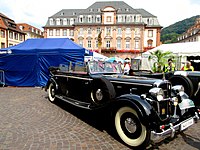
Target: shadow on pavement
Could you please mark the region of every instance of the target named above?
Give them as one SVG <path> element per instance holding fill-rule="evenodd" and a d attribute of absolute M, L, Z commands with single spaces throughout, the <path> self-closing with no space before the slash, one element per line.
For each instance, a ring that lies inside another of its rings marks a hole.
<path fill-rule="evenodd" d="M 111 114 L 107 114 L 105 110 L 105 109 L 92 110 L 88 110 L 74 106 L 61 100 L 56 100 L 55 104 L 59 107 L 73 115 L 81 120 L 86 123 L 98 130 L 102 132 L 105 131 L 116 140 L 121 143 L 124 144 L 117 135 L 115 131 L 115 130 L 112 118 L 108 116 Z"/>
<path fill-rule="evenodd" d="M 85 122 L 99 130 L 102 131 L 104 127 L 106 124 L 105 125 L 105 120 L 103 112 L 99 111 L 96 111 L 88 110 L 74 106 L 65 102 L 61 100 L 56 100 L 55 104 L 66 111 L 80 119 Z"/>
<path fill-rule="evenodd" d="M 182 133 L 181 135 L 184 141 L 191 146 L 195 148 L 200 149 L 200 139 L 198 138 L 196 138 L 190 135 Z"/>
<path fill-rule="evenodd" d="M 108 116 L 111 114 L 106 114 L 106 111 L 104 110 L 88 110 L 76 107 L 61 100 L 56 100 L 55 104 L 59 107 L 73 115 L 81 120 L 86 123 L 98 130 L 102 132 L 105 131 L 120 143 L 124 144 L 117 135 L 115 131 L 113 122 L 111 117 Z M 199 149 L 200 145 L 200 139 L 197 139 L 189 135 L 182 133 L 181 134 L 181 135 L 186 143 L 187 143 L 193 147 Z M 155 144 L 152 143 L 145 149 L 149 150 L 153 150 L 160 149 L 159 147 L 163 145 L 163 144 L 167 144 L 177 138 L 177 136 L 176 134 L 174 138 L 168 138 L 160 142 Z"/>

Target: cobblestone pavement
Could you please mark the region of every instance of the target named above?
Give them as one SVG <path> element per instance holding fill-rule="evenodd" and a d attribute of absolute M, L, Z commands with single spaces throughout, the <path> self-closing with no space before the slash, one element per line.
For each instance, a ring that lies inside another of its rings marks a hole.
<path fill-rule="evenodd" d="M 47 93 L 40 88 L 17 88 L 5 87 L 0 89 L 0 150 L 69 150 L 119 150 L 125 150 L 129 148 L 122 144 L 107 132 L 105 129 L 106 128 L 95 114 L 85 110 L 76 108 L 63 102 L 58 102 L 55 104 L 50 103 L 47 98 Z M 194 125 L 186 131 L 184 135 L 178 135 L 174 140 L 166 140 L 153 147 L 151 146 L 146 149 L 177 150 L 195 150 L 200 149 L 200 123 Z"/>

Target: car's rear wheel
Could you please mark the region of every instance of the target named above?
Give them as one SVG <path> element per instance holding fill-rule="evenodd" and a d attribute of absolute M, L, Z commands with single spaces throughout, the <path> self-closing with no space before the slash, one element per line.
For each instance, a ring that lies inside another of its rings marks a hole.
<path fill-rule="evenodd" d="M 129 146 L 135 148 L 145 148 L 148 144 L 150 140 L 150 132 L 147 128 L 147 127 L 142 124 L 138 117 L 138 116 L 137 112 L 133 109 L 129 107 L 120 107 L 116 113 L 115 118 L 115 126 L 117 133 L 123 142 Z"/>
<path fill-rule="evenodd" d="M 48 97 L 51 102 L 55 102 L 56 96 L 55 98 L 56 92 L 56 88 L 54 84 L 52 83 L 50 83 L 48 90 Z"/>

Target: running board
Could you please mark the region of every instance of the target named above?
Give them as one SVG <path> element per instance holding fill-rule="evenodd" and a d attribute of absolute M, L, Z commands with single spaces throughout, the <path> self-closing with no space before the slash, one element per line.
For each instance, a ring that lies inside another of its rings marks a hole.
<path fill-rule="evenodd" d="M 64 101 L 71 104 L 81 108 L 88 109 L 90 110 L 91 108 L 90 109 L 90 104 L 89 103 L 81 102 L 71 98 L 59 95 L 56 95 L 55 97 Z"/>

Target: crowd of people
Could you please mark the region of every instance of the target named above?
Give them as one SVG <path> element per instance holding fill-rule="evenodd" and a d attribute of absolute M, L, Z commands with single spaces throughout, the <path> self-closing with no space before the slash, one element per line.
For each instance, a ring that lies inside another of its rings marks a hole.
<path fill-rule="evenodd" d="M 163 72 L 168 72 L 177 70 L 174 63 L 173 64 L 173 60 L 170 58 L 169 60 L 168 58 L 168 63 L 164 65 L 163 70 Z M 194 67 L 192 66 L 190 61 L 187 61 L 185 65 L 181 68 L 181 70 L 186 71 L 194 71 Z"/>
<path fill-rule="evenodd" d="M 190 61 L 187 61 L 184 66 L 180 69 L 177 69 L 175 64 L 174 64 L 172 59 L 170 58 L 169 58 L 167 63 L 163 66 L 163 69 L 160 65 L 160 69 L 159 67 L 160 71 L 158 72 L 166 72 L 164 73 L 178 70 L 189 71 L 194 71 L 194 67 L 192 65 Z M 125 59 L 124 63 L 119 62 L 121 65 L 122 71 L 123 69 L 124 74 L 129 75 L 134 75 L 134 71 L 135 70 L 131 69 L 131 61 L 129 59 Z"/>

